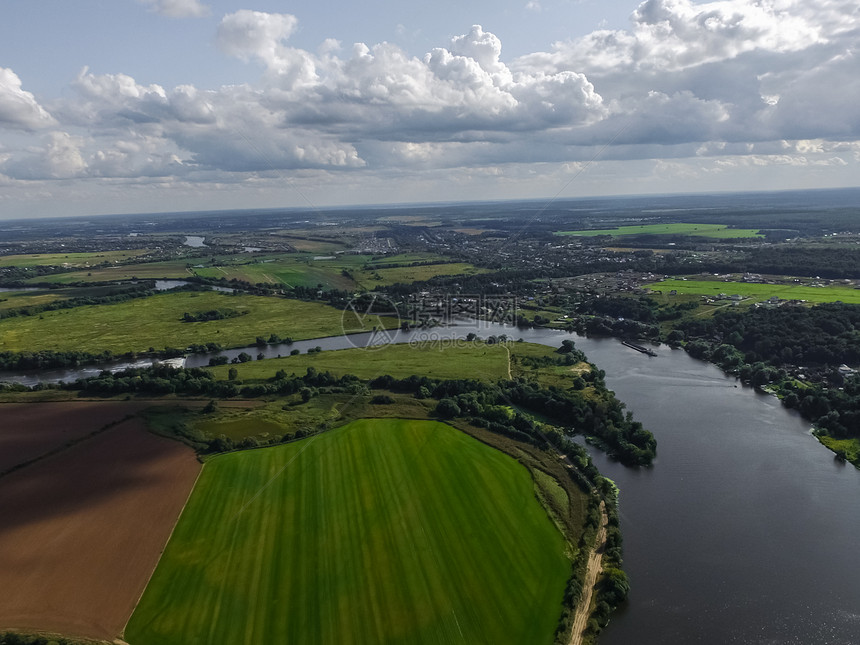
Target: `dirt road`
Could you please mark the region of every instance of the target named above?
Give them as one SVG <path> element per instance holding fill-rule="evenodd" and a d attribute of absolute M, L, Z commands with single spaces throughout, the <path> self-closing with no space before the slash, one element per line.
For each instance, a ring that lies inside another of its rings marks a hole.
<path fill-rule="evenodd" d="M 600 503 L 600 509 L 601 519 L 594 545 L 589 555 L 583 588 L 583 592 L 574 617 L 570 645 L 581 645 L 588 618 L 595 586 L 601 571 L 604 548 L 606 540 L 606 528 L 608 521 L 604 502 Z"/>

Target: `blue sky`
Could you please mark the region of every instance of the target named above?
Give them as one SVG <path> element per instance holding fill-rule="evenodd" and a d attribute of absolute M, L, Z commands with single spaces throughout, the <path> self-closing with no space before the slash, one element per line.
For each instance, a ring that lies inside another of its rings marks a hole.
<path fill-rule="evenodd" d="M 685 0 L 609 1 L 539 0 L 412 3 L 378 0 L 354 3 L 176 0 L 8 0 L 0 5 L 0 218 L 224 208 L 327 205 L 817 187 L 858 185 L 860 156 L 860 7 L 852 0 L 719 0 L 707 3 Z"/>

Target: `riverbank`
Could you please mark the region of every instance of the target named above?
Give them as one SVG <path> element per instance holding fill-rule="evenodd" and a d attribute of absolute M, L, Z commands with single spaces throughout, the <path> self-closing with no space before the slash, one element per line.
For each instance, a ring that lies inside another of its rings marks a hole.
<path fill-rule="evenodd" d="M 597 531 L 593 546 L 589 554 L 582 589 L 582 594 L 575 613 L 569 645 L 583 645 L 587 626 L 592 609 L 592 603 L 599 577 L 602 571 L 603 555 L 605 550 L 608 519 L 605 502 L 601 501 L 600 506 L 600 524 Z"/>

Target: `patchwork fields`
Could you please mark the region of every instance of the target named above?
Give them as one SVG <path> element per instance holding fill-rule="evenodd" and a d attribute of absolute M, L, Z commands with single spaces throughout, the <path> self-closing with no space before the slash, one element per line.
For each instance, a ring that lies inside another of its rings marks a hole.
<path fill-rule="evenodd" d="M 391 644 L 492 643 L 497 645 L 550 642 L 560 612 L 563 589 L 570 571 L 564 539 L 535 498 L 533 481 L 527 470 L 511 458 L 437 421 L 365 420 L 291 444 L 219 456 L 207 462 L 197 486 L 150 583 L 126 629 L 124 638 L 135 645 L 274 643 L 381 645 Z"/>

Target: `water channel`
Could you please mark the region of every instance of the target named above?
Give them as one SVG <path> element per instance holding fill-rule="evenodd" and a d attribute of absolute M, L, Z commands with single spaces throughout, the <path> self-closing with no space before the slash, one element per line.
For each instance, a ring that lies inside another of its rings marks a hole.
<path fill-rule="evenodd" d="M 594 458 L 601 471 L 621 488 L 621 519 L 625 545 L 625 565 L 632 587 L 629 604 L 613 618 L 600 640 L 601 645 L 630 645 L 710 643 L 849 645 L 860 641 L 860 471 L 839 462 L 810 435 L 810 425 L 771 397 L 754 392 L 712 366 L 663 345 L 653 359 L 610 339 L 581 338 L 546 329 L 522 330 L 495 325 L 479 329 L 469 324 L 430 330 L 440 339 L 458 339 L 473 331 L 482 335 L 506 333 L 510 338 L 556 346 L 569 337 L 604 371 L 610 388 L 658 438 L 658 457 L 651 469 L 627 469 L 595 451 Z M 300 341 L 291 344 L 223 351 L 230 359 L 243 351 L 274 356 L 318 346 L 325 350 L 365 345 L 370 341 L 417 342 L 423 332 L 396 332 L 384 339 L 371 334 Z M 207 364 L 210 355 L 192 355 L 185 361 L 188 367 Z"/>

